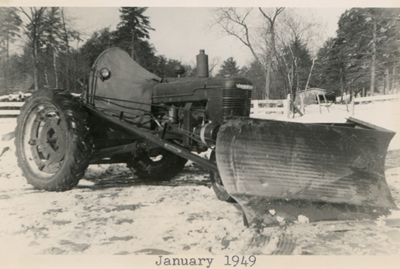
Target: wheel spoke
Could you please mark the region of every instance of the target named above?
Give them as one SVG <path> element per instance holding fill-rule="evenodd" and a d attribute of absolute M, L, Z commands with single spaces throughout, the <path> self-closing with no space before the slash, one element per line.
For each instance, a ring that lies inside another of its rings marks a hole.
<path fill-rule="evenodd" d="M 51 138 L 47 138 L 47 143 L 56 143 L 57 141 L 57 137 L 53 137 Z"/>
<path fill-rule="evenodd" d="M 42 162 L 38 164 L 38 169 L 41 171 L 43 171 L 46 166 L 46 163 Z"/>

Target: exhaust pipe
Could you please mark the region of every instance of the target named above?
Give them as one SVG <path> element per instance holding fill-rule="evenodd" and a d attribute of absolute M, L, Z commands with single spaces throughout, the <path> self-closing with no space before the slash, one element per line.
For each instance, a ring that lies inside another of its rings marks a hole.
<path fill-rule="evenodd" d="M 197 64 L 196 70 L 197 72 L 197 76 L 200 77 L 209 77 L 208 62 L 208 56 L 209 55 L 205 54 L 205 50 L 200 50 L 200 53 L 196 56 Z"/>

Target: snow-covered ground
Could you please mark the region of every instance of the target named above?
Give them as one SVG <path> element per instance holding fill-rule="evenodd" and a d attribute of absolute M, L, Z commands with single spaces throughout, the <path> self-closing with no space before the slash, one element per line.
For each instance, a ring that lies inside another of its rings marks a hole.
<path fill-rule="evenodd" d="M 27 184 L 16 164 L 15 149 L 12 141 L 0 141 L 0 263 L 5 261 L 15 265 L 18 258 L 33 255 L 56 255 L 60 254 L 92 256 L 90 255 L 134 255 L 138 258 L 150 253 L 156 256 L 146 256 L 144 263 L 160 268 L 156 263 L 160 255 L 164 256 L 170 254 L 185 257 L 218 257 L 223 261 L 224 255 L 255 255 L 265 261 L 264 255 L 366 255 L 400 255 L 400 211 L 392 211 L 391 216 L 384 216 L 376 221 L 308 223 L 299 219 L 299 223 L 257 230 L 243 226 L 242 212 L 236 205 L 218 201 L 211 188 L 208 173 L 190 162 L 181 174 L 169 182 L 159 183 L 141 181 L 133 177 L 124 164 L 106 165 L 91 165 L 77 187 L 70 191 L 62 192 L 47 192 L 35 190 Z M 400 102 L 386 102 L 356 106 L 354 117 L 400 133 Z M 396 134 L 389 147 L 386 166 L 386 178 L 396 204 L 400 206 L 400 137 Z M 333 105 L 328 109 L 324 107 L 320 113 L 319 106 L 307 106 L 305 116 L 288 120 L 307 122 L 344 122 L 351 114 L 344 105 Z M 16 124 L 14 119 L 0 119 L 0 136 L 12 131 Z M 262 117 L 283 120 L 279 115 L 262 115 Z M 233 267 L 219 263 L 209 268 L 224 268 Z M 271 268 L 266 264 L 258 263 L 252 268 Z M 240 268 L 248 267 L 241 264 Z"/>

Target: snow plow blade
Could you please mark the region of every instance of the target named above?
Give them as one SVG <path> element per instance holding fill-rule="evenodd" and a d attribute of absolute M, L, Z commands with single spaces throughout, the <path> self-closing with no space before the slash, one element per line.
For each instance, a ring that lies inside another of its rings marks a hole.
<path fill-rule="evenodd" d="M 249 224 L 261 222 L 268 225 L 275 225 L 282 222 L 356 219 L 371 218 L 389 213 L 389 209 L 395 209 L 396 207 L 386 182 L 384 166 L 388 146 L 395 133 L 391 131 L 351 118 L 345 123 L 310 124 L 245 118 L 232 118 L 222 125 L 219 131 L 216 145 L 216 158 L 219 171 L 225 189 L 241 206 Z"/>

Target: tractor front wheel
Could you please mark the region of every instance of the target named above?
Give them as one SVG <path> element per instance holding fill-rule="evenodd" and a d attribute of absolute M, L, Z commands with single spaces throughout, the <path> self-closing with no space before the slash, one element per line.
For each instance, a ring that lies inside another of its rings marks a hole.
<path fill-rule="evenodd" d="M 210 177 L 212 185 L 214 192 L 219 200 L 230 203 L 236 203 L 236 202 L 228 193 L 223 185 L 223 183 L 219 174 L 213 171 L 210 172 Z M 215 162 L 216 162 L 215 151 L 212 151 L 211 155 L 210 156 L 210 161 Z"/>

